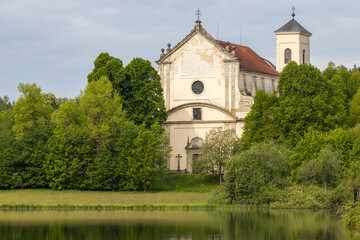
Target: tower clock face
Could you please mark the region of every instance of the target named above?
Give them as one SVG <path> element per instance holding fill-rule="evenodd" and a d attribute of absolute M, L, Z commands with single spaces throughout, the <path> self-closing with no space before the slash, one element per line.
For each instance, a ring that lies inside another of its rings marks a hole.
<path fill-rule="evenodd" d="M 192 88 L 193 93 L 197 94 L 201 94 L 203 92 L 204 88 L 204 86 L 202 82 L 200 81 L 195 81 L 194 83 L 193 81 Z"/>

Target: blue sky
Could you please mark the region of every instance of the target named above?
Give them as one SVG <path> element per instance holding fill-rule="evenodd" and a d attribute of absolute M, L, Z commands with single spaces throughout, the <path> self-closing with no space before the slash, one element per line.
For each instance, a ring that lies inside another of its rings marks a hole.
<path fill-rule="evenodd" d="M 58 97 L 75 97 L 86 86 L 88 73 L 93 70 L 93 62 L 101 52 L 107 52 L 111 55 L 121 59 L 126 66 L 135 56 L 150 60 L 157 70 L 155 62 L 159 57 L 161 48 L 166 48 L 167 43 L 175 45 L 187 35 L 193 27 L 196 19 L 195 12 L 200 7 L 203 27 L 215 38 L 249 46 L 261 56 L 275 62 L 275 31 L 291 19 L 292 6 L 295 6 L 296 20 L 312 33 L 311 42 L 311 63 L 321 69 L 325 68 L 330 60 L 350 68 L 355 64 L 360 65 L 360 1 L 348 0 L 339 1 L 301 0 L 286 1 L 282 0 L 240 0 L 236 1 L 224 0 L 194 0 L 190 1 L 178 0 L 102 0 L 0 0 L 0 96 L 8 95 L 14 101 L 20 96 L 17 89 L 18 83 L 35 83 L 45 91 L 53 93 Z"/>

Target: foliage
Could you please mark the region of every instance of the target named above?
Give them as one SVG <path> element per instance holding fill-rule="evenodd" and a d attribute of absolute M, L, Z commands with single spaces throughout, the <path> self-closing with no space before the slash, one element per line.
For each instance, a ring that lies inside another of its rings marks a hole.
<path fill-rule="evenodd" d="M 134 121 L 134 123 L 139 125 L 144 124 L 148 127 L 156 123 L 162 124 L 167 118 L 163 95 L 163 90 L 160 82 L 160 78 L 155 69 L 151 65 L 150 61 L 139 58 L 134 58 L 125 68 L 125 80 L 128 85 L 128 88 L 125 94 L 121 95 L 124 100 L 124 109 L 126 110 L 128 119 Z"/>
<path fill-rule="evenodd" d="M 88 82 L 95 81 L 99 80 L 101 77 L 106 76 L 110 82 L 111 82 L 113 87 L 121 96 L 127 91 L 125 79 L 124 72 L 123 64 L 121 60 L 117 58 L 111 56 L 107 53 L 100 53 L 99 55 L 94 62 L 94 68 L 92 72 L 88 74 L 87 79 L 88 77 Z"/>
<path fill-rule="evenodd" d="M 127 171 L 127 189 L 143 189 L 145 191 L 151 187 L 151 185 L 158 181 L 162 180 L 166 166 L 166 160 L 169 156 L 170 150 L 168 146 L 168 141 L 166 137 L 163 133 L 162 127 L 157 124 L 151 125 L 151 130 L 147 129 L 143 124 L 140 128 L 138 135 L 133 141 L 134 146 L 128 159 L 129 163 Z"/>
<path fill-rule="evenodd" d="M 298 65 L 294 62 L 290 62 L 284 69 L 280 75 L 278 83 L 278 93 L 267 96 L 262 90 L 256 92 L 254 104 L 245 119 L 244 132 L 242 139 L 246 148 L 249 148 L 252 143 L 259 143 L 273 141 L 280 143 L 284 143 L 292 147 L 302 140 L 306 132 L 310 131 L 325 132 L 345 124 L 347 117 L 348 102 L 345 101 L 349 91 L 345 90 L 343 77 L 350 78 L 351 73 L 344 71 L 337 72 L 332 65 L 322 73 L 316 68 L 311 65 L 304 64 Z"/>
<path fill-rule="evenodd" d="M 219 176 L 220 186 L 222 182 L 222 176 L 224 173 L 224 168 L 227 161 L 234 155 L 235 147 L 239 141 L 234 130 L 224 130 L 221 128 L 215 128 L 206 133 L 204 142 L 201 147 L 202 155 L 197 159 L 193 163 L 193 168 L 195 172 L 208 173 L 217 173 Z"/>
<path fill-rule="evenodd" d="M 40 87 L 35 84 L 24 84 L 20 83 L 18 88 L 21 93 L 21 95 L 14 105 L 13 107 L 14 115 L 14 123 L 12 127 L 15 139 L 19 145 L 17 157 L 15 159 L 15 163 L 17 166 L 17 172 L 21 177 L 24 187 L 35 188 L 47 186 L 46 177 L 44 166 L 44 162 L 47 153 L 46 142 L 52 133 L 51 117 L 52 109 L 51 105 L 46 102 Z"/>
<path fill-rule="evenodd" d="M 324 138 L 323 134 L 319 132 L 312 129 L 308 129 L 310 130 L 304 134 L 306 135 L 298 142 L 294 149 L 294 153 L 290 156 L 290 165 L 292 172 L 291 172 L 293 180 L 296 175 L 296 174 L 303 162 L 309 162 L 317 158 L 320 150 L 324 142 Z"/>
<path fill-rule="evenodd" d="M 341 120 L 341 116 L 337 116 L 342 112 L 341 106 L 334 104 L 331 95 L 331 88 L 326 79 L 321 74 L 319 70 L 308 64 L 298 65 L 293 61 L 285 67 L 280 76 L 278 85 L 279 97 L 279 107 L 277 112 L 279 129 L 281 136 L 280 141 L 289 141 L 294 145 L 301 139 L 310 128 L 312 128 L 317 131 L 327 131 L 335 127 Z"/>
<path fill-rule="evenodd" d="M 284 186 L 286 178 L 286 165 L 287 165 L 284 152 L 277 147 L 271 144 L 261 144 L 259 145 L 254 145 L 248 150 L 243 152 L 239 155 L 234 156 L 228 163 L 226 172 L 224 178 L 227 185 L 226 188 L 232 203 L 237 203 L 241 202 L 257 204 L 269 203 L 276 200 L 276 190 Z"/>
<path fill-rule="evenodd" d="M 251 111 L 247 115 L 244 120 L 244 131 L 242 136 L 242 140 L 244 143 L 246 150 L 254 143 L 266 142 L 270 140 L 278 138 L 277 123 L 278 119 L 275 118 L 275 112 L 278 107 L 278 99 L 275 93 L 270 94 L 272 95 L 267 95 L 263 89 L 257 91 L 255 96 L 254 103 L 251 108 Z"/>
<path fill-rule="evenodd" d="M 155 123 L 163 123 L 167 117 L 163 96 L 163 91 L 161 85 L 159 76 L 149 61 L 139 58 L 135 58 L 124 68 L 121 60 L 113 57 L 106 53 L 101 53 L 94 62 L 95 68 L 88 76 L 88 81 L 98 81 L 102 76 L 106 76 L 112 84 L 114 90 L 118 93 L 122 100 L 123 108 L 126 112 L 126 115 L 129 120 L 134 121 L 135 124 L 140 125 L 144 123 L 148 128 Z"/>
<path fill-rule="evenodd" d="M 13 112 L 10 110 L 0 110 L 0 189 L 13 188 L 20 187 L 18 186 L 22 184 L 16 184 L 15 181 L 17 179 L 12 179 L 15 171 L 14 160 L 16 157 L 16 150 L 15 139 L 12 133 L 11 127 L 13 124 Z"/>
<path fill-rule="evenodd" d="M 349 115 L 350 121 L 353 125 L 358 124 L 360 123 L 360 87 L 353 97 L 349 104 Z"/>
<path fill-rule="evenodd" d="M 50 105 L 46 103 L 40 87 L 35 84 L 26 84 L 20 83 L 18 88 L 21 93 L 21 95 L 14 105 L 14 117 L 15 121 L 13 127 L 13 129 L 16 139 L 22 142 L 30 142 L 42 140 L 49 135 L 47 132 L 50 126 L 50 122 L 52 109 Z"/>
<path fill-rule="evenodd" d="M 348 207 L 347 211 L 343 217 L 345 225 L 351 229 L 356 230 L 360 230 L 360 205 L 358 204 L 354 207 Z"/>
<path fill-rule="evenodd" d="M 271 203 L 271 207 L 276 208 L 309 208 L 313 209 L 326 208 L 330 208 L 335 207 L 330 200 L 331 192 L 327 191 L 320 187 L 312 185 L 308 186 L 298 185 L 293 185 L 279 191 L 277 200 Z"/>
<path fill-rule="evenodd" d="M 10 101 L 9 103 L 9 99 L 8 96 L 3 96 L 5 97 L 0 97 L 0 110 L 7 110 L 12 109 L 12 105 Z"/>

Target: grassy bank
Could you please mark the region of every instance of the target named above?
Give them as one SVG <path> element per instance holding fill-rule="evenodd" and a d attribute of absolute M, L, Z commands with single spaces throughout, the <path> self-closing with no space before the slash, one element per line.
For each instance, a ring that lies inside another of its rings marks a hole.
<path fill-rule="evenodd" d="M 109 192 L 87 191 L 65 190 L 60 191 L 43 189 L 13 190 L 0 190 L 0 208 L 3 209 L 164 209 L 187 208 L 207 208 L 212 207 L 207 202 L 211 195 L 212 190 L 218 187 L 218 179 L 216 175 L 178 174 L 169 174 L 157 188 L 163 190 L 159 192 Z"/>
<path fill-rule="evenodd" d="M 4 190 L 0 192 L 0 206 L 50 206 L 101 206 L 122 206 L 165 205 L 204 205 L 209 197 L 210 193 L 171 192 L 146 193 L 134 192 L 104 192 L 82 191 L 65 191 L 43 190 Z"/>

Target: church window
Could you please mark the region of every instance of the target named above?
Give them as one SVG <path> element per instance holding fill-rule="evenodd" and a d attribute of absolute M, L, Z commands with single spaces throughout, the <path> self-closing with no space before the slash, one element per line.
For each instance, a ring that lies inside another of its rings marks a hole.
<path fill-rule="evenodd" d="M 265 79 L 263 76 L 261 79 L 262 85 L 262 89 L 265 90 Z"/>
<path fill-rule="evenodd" d="M 292 52 L 291 54 L 291 49 L 287 48 L 285 51 L 285 55 L 284 53 L 285 57 L 285 64 L 289 63 L 291 60 L 291 56 Z"/>
<path fill-rule="evenodd" d="M 193 120 L 200 120 L 202 119 L 202 115 L 201 108 L 193 108 Z"/>
<path fill-rule="evenodd" d="M 305 49 L 303 49 L 303 64 L 305 64 Z"/>
<path fill-rule="evenodd" d="M 243 74 L 243 79 L 244 89 L 245 95 L 249 95 L 247 83 L 246 76 L 246 74 Z"/>
<path fill-rule="evenodd" d="M 192 88 L 193 93 L 197 94 L 201 94 L 203 92 L 204 88 L 204 86 L 202 82 L 200 81 L 195 81 L 194 83 L 193 81 Z"/>
<path fill-rule="evenodd" d="M 253 76 L 253 79 L 255 90 L 258 90 L 259 88 L 257 78 L 256 76 Z"/>

